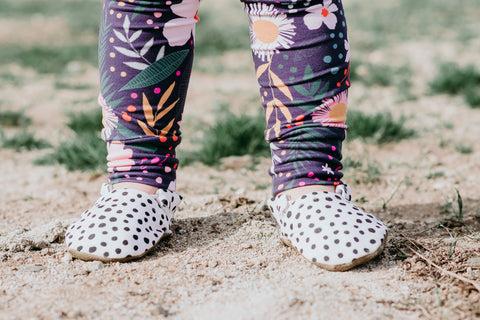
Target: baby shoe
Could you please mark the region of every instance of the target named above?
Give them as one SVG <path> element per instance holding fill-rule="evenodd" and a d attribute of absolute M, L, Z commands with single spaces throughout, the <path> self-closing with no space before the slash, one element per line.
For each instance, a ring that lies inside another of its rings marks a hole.
<path fill-rule="evenodd" d="M 171 191 L 159 189 L 154 196 L 135 189 L 122 189 L 112 190 L 111 185 L 103 184 L 101 191 L 101 195 L 93 207 L 83 213 L 80 220 L 69 227 L 65 235 L 65 241 L 72 256 L 86 261 L 97 260 L 105 262 L 126 261 L 142 257 L 152 250 L 163 237 L 171 234 L 170 228 L 172 216 L 181 200 L 181 196 Z"/>
<path fill-rule="evenodd" d="M 351 202 L 350 186 L 346 185 L 339 185 L 334 192 L 312 192 L 304 195 L 294 200 L 290 200 L 288 196 L 281 194 L 271 199 L 268 203 L 273 216 L 280 226 L 282 240 L 285 244 L 294 248 L 307 259 L 322 268 L 332 271 L 345 271 L 370 260 L 381 253 L 385 245 L 387 237 L 387 228 L 385 224 L 371 214 L 366 213 Z"/>

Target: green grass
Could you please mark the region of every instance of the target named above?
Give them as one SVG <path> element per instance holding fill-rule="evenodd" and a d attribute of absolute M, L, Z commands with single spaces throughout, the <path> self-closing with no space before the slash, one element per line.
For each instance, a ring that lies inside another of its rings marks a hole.
<path fill-rule="evenodd" d="M 6 136 L 3 134 L 0 135 L 0 143 L 2 148 L 11 149 L 15 150 L 17 152 L 34 150 L 35 149 L 43 149 L 51 147 L 50 143 L 43 139 L 39 139 L 35 138 L 34 134 L 30 132 L 26 131 L 22 131 L 10 136 Z"/>
<path fill-rule="evenodd" d="M 23 0 L 21 1 L 1 1 L 0 17 L 23 19 L 28 20 L 35 16 L 44 18 L 61 17 L 67 22 L 71 30 L 80 33 L 87 33 L 98 34 L 98 30 L 102 6 L 102 2 L 95 0 L 70 1 L 32 0 Z M 41 29 L 36 31 L 41 37 Z"/>
<path fill-rule="evenodd" d="M 203 136 L 198 142 L 199 149 L 189 152 L 184 151 L 180 155 L 183 164 L 188 164 L 194 161 L 198 161 L 208 165 L 214 165 L 218 164 L 221 158 L 230 156 L 251 155 L 255 155 L 268 156 L 270 153 L 268 144 L 264 141 L 265 120 L 263 114 L 252 116 L 243 114 L 239 115 L 234 114 L 225 110 L 212 126 L 208 127 Z"/>
<path fill-rule="evenodd" d="M 366 52 L 376 48 L 385 47 L 402 41 L 414 39 L 419 40 L 425 39 L 429 41 L 433 39 L 465 41 L 478 35 L 477 28 L 478 24 L 479 6 L 478 0 L 463 0 L 455 5 L 448 0 L 400 0 L 396 1 L 389 1 L 377 2 L 373 5 L 367 5 L 363 2 L 358 1 L 352 2 L 344 2 L 349 28 L 354 36 L 350 37 L 352 42 L 351 47 Z"/>
<path fill-rule="evenodd" d="M 0 110 L 0 125 L 3 127 L 26 127 L 31 123 L 31 119 L 25 115 L 23 111 L 22 111 Z"/>
<path fill-rule="evenodd" d="M 385 112 L 369 115 L 357 110 L 348 110 L 347 125 L 349 125 L 347 139 L 362 139 L 366 141 L 381 144 L 390 142 L 394 142 L 414 137 L 416 134 L 415 130 L 411 129 L 405 127 L 405 118 L 394 119 L 391 113 Z"/>
<path fill-rule="evenodd" d="M 24 47 L 16 45 L 10 45 L 2 46 L 2 50 L 0 50 L 0 64 L 9 63 L 16 63 L 24 67 L 30 67 L 40 73 L 61 73 L 67 65 L 73 61 L 85 61 L 96 67 L 97 63 L 97 46 L 96 42 L 91 44 L 75 44 L 60 46 L 40 46 Z"/>
<path fill-rule="evenodd" d="M 195 52 L 199 55 L 221 54 L 229 50 L 244 49 L 249 51 L 250 45 L 250 37 L 247 18 L 240 8 L 239 14 L 234 16 L 228 15 L 218 15 L 218 12 L 212 12 L 208 10 L 200 10 L 199 13 L 200 22 L 196 25 L 196 38 L 195 43 L 196 45 Z"/>
<path fill-rule="evenodd" d="M 453 95 L 459 95 L 463 96 L 467 104 L 474 108 L 480 108 L 480 72 L 473 65 L 469 65 L 462 67 L 457 64 L 450 62 L 441 62 L 437 68 L 438 70 L 435 78 L 430 83 L 430 88 L 433 93 L 443 93 Z"/>
<path fill-rule="evenodd" d="M 41 165 L 61 164 L 71 171 L 77 170 L 86 171 L 104 170 L 106 165 L 106 158 L 107 154 L 105 142 L 99 136 L 102 125 L 101 121 L 102 117 L 101 109 L 98 108 L 92 111 L 73 113 L 68 114 L 69 118 L 67 126 L 75 132 L 74 137 L 70 140 L 61 142 L 59 146 L 54 149 L 53 153 L 47 155 L 37 160 L 35 163 Z"/>

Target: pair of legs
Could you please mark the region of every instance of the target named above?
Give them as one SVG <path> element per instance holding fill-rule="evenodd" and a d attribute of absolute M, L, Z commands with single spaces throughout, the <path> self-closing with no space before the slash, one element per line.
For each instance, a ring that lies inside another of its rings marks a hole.
<path fill-rule="evenodd" d="M 289 243 L 307 239 L 299 222 L 287 224 L 292 214 L 288 209 L 297 198 L 308 199 L 297 209 L 316 207 L 317 216 L 332 196 L 323 195 L 323 191 L 335 192 L 342 183 L 341 146 L 345 136 L 350 57 L 344 11 L 340 0 L 307 0 L 301 1 L 243 0 L 249 18 L 252 53 L 266 119 L 265 139 L 270 143 L 272 158 L 271 175 L 275 199 L 272 203 L 272 210 L 278 221 L 291 231 L 282 233 Z M 102 135 L 108 146 L 108 170 L 110 174 L 110 185 L 104 193 L 109 194 L 116 189 L 131 201 L 123 209 L 133 210 L 130 204 L 135 202 L 135 195 L 128 194 L 133 189 L 158 197 L 159 189 L 172 211 L 163 215 L 170 218 L 178 202 L 174 194 L 177 167 L 179 163 L 175 155 L 175 150 L 181 140 L 180 125 L 193 61 L 195 25 L 198 20 L 199 0 L 148 1 L 140 0 L 105 0 L 99 43 L 99 61 L 101 88 L 99 100 L 104 112 L 104 128 Z M 102 210 L 110 205 L 102 203 L 113 198 L 106 196 L 95 207 Z M 353 222 L 348 228 L 362 229 Z M 82 252 L 83 244 L 78 246 L 74 252 Z M 313 192 L 315 196 L 311 199 L 304 196 Z M 342 211 L 334 205 L 335 215 Z M 300 232 L 296 237 L 292 231 L 297 228 Z M 349 200 L 345 192 L 340 192 L 345 200 Z M 320 201 L 319 194 L 329 199 Z M 146 240 L 158 242 L 159 237 Z M 343 218 L 343 226 L 350 224 Z M 299 252 L 304 250 L 292 244 Z M 383 238 L 374 241 L 383 243 Z M 170 220 L 163 222 L 166 226 Z"/>

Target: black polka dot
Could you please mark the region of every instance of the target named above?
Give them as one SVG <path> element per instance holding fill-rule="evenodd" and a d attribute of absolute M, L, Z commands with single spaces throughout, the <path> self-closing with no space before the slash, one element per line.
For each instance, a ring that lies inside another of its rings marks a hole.
<path fill-rule="evenodd" d="M 375 244 L 376 242 L 376 240 L 372 239 L 370 241 L 371 244 Z"/>
<path fill-rule="evenodd" d="M 95 238 L 95 234 L 91 234 L 88 238 L 89 240 L 93 240 Z"/>
<path fill-rule="evenodd" d="M 78 246 L 77 249 L 77 251 L 81 251 L 83 248 L 83 246 Z"/>
<path fill-rule="evenodd" d="M 347 247 L 351 247 L 352 243 L 351 245 L 351 242 L 347 242 L 346 245 Z"/>
<path fill-rule="evenodd" d="M 111 222 L 116 222 L 117 220 L 117 218 L 113 217 L 112 217 L 108 220 Z"/>
<path fill-rule="evenodd" d="M 324 249 L 327 250 L 329 250 L 329 246 L 328 245 L 324 245 Z"/>
<path fill-rule="evenodd" d="M 288 211 L 287 214 L 287 218 L 290 218 L 292 216 L 292 212 L 290 211 Z"/>
<path fill-rule="evenodd" d="M 148 244 L 149 244 L 150 240 L 149 239 L 145 237 L 144 240 L 145 243 Z"/>
<path fill-rule="evenodd" d="M 376 232 L 375 229 L 371 228 L 369 228 L 368 231 L 372 233 L 375 233 Z"/>
<path fill-rule="evenodd" d="M 137 235 L 133 235 L 133 238 L 134 240 L 138 240 L 139 237 Z"/>
<path fill-rule="evenodd" d="M 341 253 L 339 253 L 338 256 L 339 258 L 343 258 L 343 254 Z"/>
<path fill-rule="evenodd" d="M 97 249 L 96 247 L 90 247 L 89 250 L 90 253 L 94 253 Z"/>
<path fill-rule="evenodd" d="M 316 249 L 316 245 L 314 244 L 312 244 L 311 249 L 314 250 Z"/>
<path fill-rule="evenodd" d="M 317 228 L 314 230 L 315 233 L 319 233 L 323 230 L 321 228 Z"/>
<path fill-rule="evenodd" d="M 107 243 L 106 242 L 102 242 L 99 244 L 103 247 L 106 247 L 107 245 Z"/>
<path fill-rule="evenodd" d="M 324 261 L 327 262 L 328 262 L 330 258 L 328 256 L 324 256 Z"/>
<path fill-rule="evenodd" d="M 104 252 L 103 256 L 105 257 L 109 257 L 109 252 Z"/>
<path fill-rule="evenodd" d="M 118 248 L 114 251 L 118 254 L 122 253 L 121 252 L 121 249 L 119 248 Z"/>
<path fill-rule="evenodd" d="M 335 244 L 339 244 L 340 242 L 340 240 L 339 239 L 335 239 L 334 242 Z"/>
<path fill-rule="evenodd" d="M 126 240 L 125 240 L 121 243 L 126 246 L 128 245 L 128 241 Z"/>

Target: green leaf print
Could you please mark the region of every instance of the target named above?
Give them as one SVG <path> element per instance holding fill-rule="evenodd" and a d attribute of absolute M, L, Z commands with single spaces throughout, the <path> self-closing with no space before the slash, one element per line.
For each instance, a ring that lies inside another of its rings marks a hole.
<path fill-rule="evenodd" d="M 183 63 L 189 52 L 188 49 L 175 52 L 170 54 L 164 57 L 157 61 L 141 72 L 128 82 L 125 86 L 120 89 L 120 91 L 131 89 L 142 88 L 150 86 L 160 82 L 165 79 L 178 69 L 177 68 Z"/>
<path fill-rule="evenodd" d="M 322 82 L 321 80 L 313 81 L 314 77 L 313 71 L 310 65 L 307 65 L 305 69 L 303 80 L 304 82 L 309 84 L 309 88 L 305 87 L 302 85 L 295 85 L 294 87 L 297 92 L 303 96 L 318 99 L 322 99 L 324 98 L 329 87 L 329 82 L 327 81 L 321 88 Z"/>

